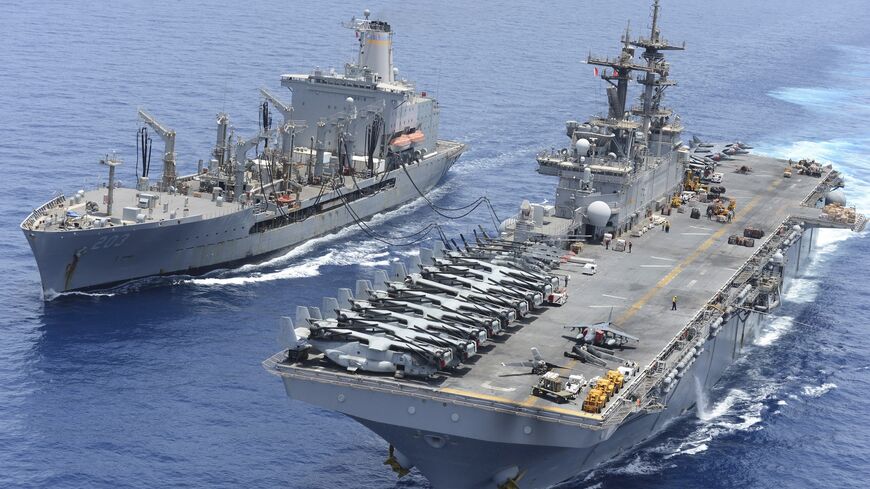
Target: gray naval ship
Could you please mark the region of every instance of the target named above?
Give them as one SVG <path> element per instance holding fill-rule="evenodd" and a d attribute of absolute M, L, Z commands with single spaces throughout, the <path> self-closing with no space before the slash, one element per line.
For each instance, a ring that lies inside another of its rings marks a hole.
<path fill-rule="evenodd" d="M 438 139 L 439 107 L 435 99 L 400 77 L 392 62 L 392 27 L 386 22 L 370 19 L 367 10 L 363 19 L 355 19 L 344 25 L 355 31 L 359 44 L 358 61 L 345 66 L 344 74 L 316 69 L 311 74 L 283 74 L 280 83 L 292 93 L 292 106 L 264 89 L 260 132 L 245 138 L 234 135 L 227 114 L 218 114 L 216 143 L 207 164 L 200 160 L 195 174 L 176 175 L 175 132 L 146 112 L 138 112 L 143 124 L 137 137 L 136 188 L 121 188 L 114 174 L 121 159 L 109 154 L 100 162 L 108 167 L 108 179 L 100 188 L 57 196 L 33 211 L 20 225 L 36 258 L 45 297 L 72 290 L 103 288 L 136 278 L 170 274 L 196 274 L 288 248 L 325 233 L 359 221 L 417 198 L 437 184 L 465 149 L 463 144 Z M 153 181 L 149 176 L 151 148 L 149 128 L 163 140 L 162 175 Z M 271 110 L 277 110 L 284 120 L 273 128 Z"/>
<path fill-rule="evenodd" d="M 618 58 L 589 58 L 588 63 L 605 68 L 601 78 L 610 83 L 607 116 L 567 124 L 570 147 L 538 155 L 539 172 L 558 177 L 555 205 L 522 203 L 518 214 L 504 223 L 498 236 L 481 231 L 436 243 L 410 259 L 323 300 L 322 307 L 298 306 L 294 319 L 281 317 L 280 352 L 263 362 L 266 369 L 282 379 L 288 397 L 348 415 L 389 442 L 385 463 L 401 477 L 415 468 L 438 489 L 535 488 L 551 486 L 627 452 L 652 437 L 674 419 L 690 411 L 757 336 L 766 318 L 776 314 L 791 280 L 803 272 L 814 250 L 819 228 L 864 229 L 866 219 L 844 203 L 842 176 L 832 168 L 803 160 L 797 163 L 749 154 L 747 144 L 682 143 L 680 121 L 662 105 L 664 89 L 674 85 L 662 52 L 678 49 L 661 37 L 657 1 L 648 37 L 630 40 L 626 32 Z M 642 89 L 638 107 L 626 109 L 627 89 L 635 71 Z"/>

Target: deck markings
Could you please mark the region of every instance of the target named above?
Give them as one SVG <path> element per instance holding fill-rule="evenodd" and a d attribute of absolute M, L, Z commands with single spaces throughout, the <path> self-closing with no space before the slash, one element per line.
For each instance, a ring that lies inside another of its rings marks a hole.
<path fill-rule="evenodd" d="M 650 256 L 651 260 L 652 259 L 667 261 L 676 261 L 676 259 L 660 257 L 656 256 Z"/>
<path fill-rule="evenodd" d="M 645 265 L 640 265 L 640 267 L 647 268 L 669 268 L 672 266 L 670 265 L 658 265 L 654 264 L 650 265 L 649 264 Z"/>
<path fill-rule="evenodd" d="M 733 223 L 727 223 L 705 241 L 693 252 L 675 266 L 673 270 L 664 277 L 614 322 L 618 325 L 622 324 L 639 312 L 645 304 L 682 272 L 686 267 L 697 259 L 704 252 L 708 249 L 732 227 L 734 223 L 743 219 L 761 200 L 761 196 L 756 196 L 734 216 Z M 770 186 L 768 190 L 775 188 L 781 181 L 776 179 Z"/>
<path fill-rule="evenodd" d="M 706 236 L 712 234 L 708 232 L 683 232 L 682 235 L 691 236 Z"/>
<path fill-rule="evenodd" d="M 712 228 L 701 226 L 690 225 L 689 227 L 691 228 L 703 230 L 708 231 L 712 231 Z"/>
<path fill-rule="evenodd" d="M 697 282 L 697 281 L 695 278 L 688 283 L 687 288 L 691 289 Z"/>
<path fill-rule="evenodd" d="M 586 307 L 593 308 L 614 308 L 618 306 L 608 305 L 590 305 Z"/>
<path fill-rule="evenodd" d="M 516 388 L 509 388 L 493 386 L 488 381 L 481 384 L 481 386 L 485 388 L 497 391 L 506 392 L 511 392 L 516 390 Z"/>
<path fill-rule="evenodd" d="M 602 296 L 606 297 L 611 298 L 622 300 L 627 300 L 627 298 L 613 295 L 606 294 L 602 294 Z"/>

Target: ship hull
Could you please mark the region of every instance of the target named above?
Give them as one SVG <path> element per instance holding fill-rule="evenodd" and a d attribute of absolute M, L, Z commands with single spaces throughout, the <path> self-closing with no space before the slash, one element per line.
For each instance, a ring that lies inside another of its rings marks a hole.
<path fill-rule="evenodd" d="M 495 488 L 505 475 L 520 477 L 518 486 L 526 489 L 547 487 L 588 471 L 599 464 L 628 451 L 654 436 L 675 419 L 694 410 L 697 400 L 717 383 L 726 371 L 755 340 L 765 319 L 763 314 L 746 311 L 731 315 L 704 344 L 700 354 L 675 382 L 662 400 L 664 408 L 657 411 L 638 410 L 617 426 L 594 429 L 535 418 L 525 414 L 448 402 L 439 402 L 365 388 L 341 388 L 315 381 L 284 376 L 283 381 L 289 397 L 347 414 L 389 442 L 406 466 L 414 465 L 436 488 L 465 489 Z M 814 249 L 818 230 L 810 228 L 787 250 L 782 285 L 787 288 L 791 280 L 804 270 Z"/>
<path fill-rule="evenodd" d="M 275 253 L 284 252 L 311 239 L 353 224 L 356 218 L 364 219 L 400 206 L 420 196 L 418 190 L 426 192 L 436 185 L 462 153 L 463 147 L 442 152 L 407 167 L 407 174 L 401 169 L 390 172 L 386 177 L 395 179 L 395 186 L 350 202 L 355 218 L 343 204 L 297 222 L 255 233 L 251 229 L 257 222 L 254 206 L 208 219 L 183 219 L 146 225 L 119 226 L 77 231 L 59 232 L 22 229 L 35 256 L 46 298 L 67 291 L 103 289 L 132 280 L 151 276 L 184 274 L 195 275 L 211 270 L 254 261 Z"/>

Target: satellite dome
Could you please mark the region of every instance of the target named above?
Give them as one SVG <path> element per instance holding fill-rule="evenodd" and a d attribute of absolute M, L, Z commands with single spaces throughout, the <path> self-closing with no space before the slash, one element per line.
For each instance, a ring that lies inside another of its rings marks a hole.
<path fill-rule="evenodd" d="M 591 144 L 588 140 L 584 138 L 585 139 L 580 139 L 576 141 L 575 146 L 576 151 L 582 156 L 585 156 L 588 152 Z"/>
<path fill-rule="evenodd" d="M 346 103 L 348 104 L 352 104 L 354 103 L 354 99 L 351 97 L 347 97 L 346 99 Z"/>
<path fill-rule="evenodd" d="M 590 224 L 591 224 L 597 227 L 604 227 L 607 223 L 611 216 L 611 209 L 608 204 L 602 201 L 594 201 L 587 208 L 586 216 Z"/>
<path fill-rule="evenodd" d="M 838 204 L 842 206 L 846 206 L 846 199 L 844 193 L 840 190 L 835 190 L 828 192 L 825 196 L 825 204 Z"/>

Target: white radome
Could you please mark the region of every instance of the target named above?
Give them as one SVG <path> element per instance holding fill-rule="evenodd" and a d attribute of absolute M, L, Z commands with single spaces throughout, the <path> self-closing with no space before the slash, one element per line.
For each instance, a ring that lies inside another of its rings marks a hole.
<path fill-rule="evenodd" d="M 842 206 L 846 206 L 846 199 L 845 194 L 840 190 L 839 189 L 828 192 L 825 197 L 825 204 L 838 204 Z"/>
<path fill-rule="evenodd" d="M 611 209 L 608 204 L 602 201 L 594 201 L 587 208 L 587 212 L 586 212 L 589 223 L 597 227 L 605 227 L 611 216 Z"/>

